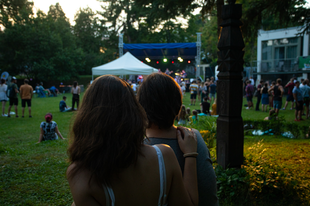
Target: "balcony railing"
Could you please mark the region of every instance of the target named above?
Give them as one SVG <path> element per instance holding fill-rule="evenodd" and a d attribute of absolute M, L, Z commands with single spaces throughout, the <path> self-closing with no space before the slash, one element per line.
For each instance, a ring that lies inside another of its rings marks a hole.
<path fill-rule="evenodd" d="M 276 73 L 281 72 L 285 73 L 296 72 L 301 72 L 302 70 L 299 66 L 298 58 L 288 58 L 284 59 L 279 59 L 265 60 L 252 62 L 251 65 L 252 66 L 257 68 L 257 73 L 265 73 L 274 72 Z"/>

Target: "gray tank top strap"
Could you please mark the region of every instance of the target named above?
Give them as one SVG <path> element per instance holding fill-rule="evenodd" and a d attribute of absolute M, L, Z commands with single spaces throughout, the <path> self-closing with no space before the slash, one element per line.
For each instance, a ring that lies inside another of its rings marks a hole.
<path fill-rule="evenodd" d="M 160 149 L 155 145 L 153 145 L 157 153 L 159 165 L 160 183 L 160 193 L 159 197 L 158 206 L 165 206 L 167 205 L 167 201 L 166 186 L 167 186 L 166 173 L 165 165 L 162 153 Z"/>
<path fill-rule="evenodd" d="M 105 193 L 106 201 L 106 205 L 108 206 L 112 205 L 110 206 L 115 206 L 115 198 L 113 190 L 108 184 L 104 185 L 104 184 L 102 185 Z M 110 204 L 110 200 L 111 198 L 111 202 Z"/>

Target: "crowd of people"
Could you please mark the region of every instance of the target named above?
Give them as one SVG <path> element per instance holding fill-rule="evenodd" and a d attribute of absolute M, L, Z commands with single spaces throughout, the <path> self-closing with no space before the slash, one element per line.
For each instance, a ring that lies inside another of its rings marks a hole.
<path fill-rule="evenodd" d="M 70 165 L 67 170 L 67 177 L 75 205 L 115 205 L 115 201 L 121 205 L 187 205 L 218 205 L 216 178 L 212 164 L 209 150 L 198 130 L 174 125 L 176 118 L 181 126 L 190 121 L 197 123 L 201 115 L 216 115 L 216 82 L 213 77 L 202 82 L 198 79 L 193 81 L 189 87 L 190 93 L 191 105 L 196 105 L 197 96 L 201 110 L 192 110 L 183 104 L 184 83 L 179 85 L 170 75 L 162 73 L 153 73 L 143 80 L 143 84 L 125 81 L 115 76 L 109 75 L 104 75 L 95 79 L 86 91 L 83 98 L 83 104 L 79 105 L 81 89 L 75 81 L 72 87 L 72 108 L 68 107 L 66 103 L 67 96 L 63 96 L 59 104 L 60 112 L 73 111 L 76 103 L 78 110 L 70 137 L 71 141 L 68 151 Z M 304 80 L 302 86 L 294 79 L 283 87 L 281 79 L 277 79 L 271 86 L 262 80 L 256 89 L 250 79 L 246 83 L 245 89 L 249 110 L 253 107 L 253 97 L 256 90 L 258 102 L 256 109 L 262 101 L 262 111 L 266 111 L 272 96 L 272 106 L 267 120 L 274 118 L 281 108 L 285 109 L 287 104 L 282 108 L 282 99 L 284 92 L 284 88 L 291 88 L 291 94 L 287 98 L 287 102 L 294 100 L 296 109 L 296 121 L 300 121 L 304 108 L 309 118 L 309 95 L 310 89 L 308 80 Z M 16 80 L 13 76 L 8 95 L 5 81 L 1 79 L 0 92 L 0 98 L 1 102 L 8 96 L 10 101 L 9 114 L 12 105 L 16 106 L 15 111 L 17 118 L 18 93 L 22 98 L 23 116 L 25 104 L 29 109 L 29 114 L 31 118 L 31 99 L 33 95 L 33 90 L 26 78 L 19 90 L 16 84 Z M 47 113 L 44 120 L 40 125 L 40 135 L 38 143 L 48 140 L 64 139 L 51 113 Z"/>
<path fill-rule="evenodd" d="M 280 110 L 285 110 L 291 101 L 291 110 L 295 109 L 295 121 L 305 120 L 301 117 L 304 116 L 307 120 L 309 117 L 309 100 L 310 94 L 309 79 L 301 79 L 301 83 L 295 78 L 291 78 L 289 82 L 284 86 L 281 79 L 279 77 L 275 82 L 271 82 L 271 86 L 268 81 L 261 80 L 255 89 L 254 81 L 251 81 L 252 77 L 250 80 L 245 81 L 245 85 L 244 88 L 247 100 L 247 108 L 245 109 L 250 109 L 254 108 L 253 99 L 254 95 L 257 98 L 255 111 L 260 111 L 266 112 L 274 109 L 275 114 L 278 115 Z M 286 101 L 283 108 L 282 106 L 282 100 L 284 96 L 285 90 L 286 88 L 287 92 Z M 266 109 L 269 105 L 269 110 Z M 261 103 L 261 110 L 259 108 Z"/>

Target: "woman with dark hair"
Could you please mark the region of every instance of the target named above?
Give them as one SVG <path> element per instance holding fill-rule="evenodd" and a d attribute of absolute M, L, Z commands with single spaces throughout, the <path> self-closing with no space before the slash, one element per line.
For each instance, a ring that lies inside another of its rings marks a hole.
<path fill-rule="evenodd" d="M 268 85 L 266 82 L 263 87 L 260 91 L 260 92 L 262 95 L 262 111 L 265 112 L 263 111 L 267 112 L 267 107 L 269 103 L 268 89 Z"/>
<path fill-rule="evenodd" d="M 178 124 L 184 125 L 188 122 L 186 121 L 187 119 L 186 113 L 186 109 L 185 105 L 182 105 L 178 118 L 179 119 Z"/>
<path fill-rule="evenodd" d="M 153 73 L 146 78 L 140 87 L 137 96 L 140 103 L 144 109 L 147 115 L 148 121 L 146 132 L 148 139 L 144 141 L 149 145 L 160 144 L 167 144 L 173 149 L 182 170 L 185 172 L 184 164 L 186 160 L 182 151 L 180 150 L 181 146 L 177 138 L 177 129 L 174 125 L 175 119 L 179 113 L 182 103 L 182 95 L 178 85 L 170 76 L 163 74 Z M 197 137 L 197 151 L 199 154 L 197 157 L 197 175 L 198 181 L 199 205 L 218 205 L 216 178 L 209 151 L 199 131 L 193 130 Z M 180 205 L 186 205 L 185 203 Z"/>
<path fill-rule="evenodd" d="M 71 92 L 73 96 L 72 97 L 72 110 L 76 110 L 74 109 L 75 101 L 77 105 L 77 110 L 79 107 L 79 101 L 80 91 L 80 87 L 78 86 L 78 82 L 76 81 L 75 80 L 73 86 L 72 84 L 72 88 Z"/>
<path fill-rule="evenodd" d="M 41 122 L 40 127 L 40 135 L 38 143 L 43 142 L 41 141 L 52 140 L 56 140 L 58 139 L 58 135 L 61 139 L 65 140 L 64 139 L 59 130 L 56 122 L 52 121 L 52 115 L 51 113 L 47 113 L 45 116 L 45 122 Z"/>
<path fill-rule="evenodd" d="M 82 104 L 76 116 L 71 137 L 73 141 L 68 150 L 69 158 L 71 163 L 67 171 L 67 176 L 75 205 L 103 205 L 108 206 L 116 204 L 123 205 L 198 205 L 198 192 L 196 170 L 197 142 L 193 132 L 182 127 L 176 133 L 182 150 L 185 154 L 186 159 L 183 177 L 173 151 L 166 145 L 157 145 L 152 147 L 144 144 L 145 132 L 147 120 L 145 112 L 136 99 L 134 93 L 129 84 L 117 77 L 109 75 L 105 75 L 96 79 L 90 86 L 85 93 Z M 182 131 L 184 138 L 180 135 Z"/>
<path fill-rule="evenodd" d="M 6 94 L 8 86 L 7 88 L 7 84 L 6 86 L 5 81 L 6 83 L 5 79 L 1 79 L 0 90 L 0 102 L 2 102 L 2 116 L 6 117 L 9 115 L 5 114 L 5 105 L 8 100 L 8 98 Z"/>

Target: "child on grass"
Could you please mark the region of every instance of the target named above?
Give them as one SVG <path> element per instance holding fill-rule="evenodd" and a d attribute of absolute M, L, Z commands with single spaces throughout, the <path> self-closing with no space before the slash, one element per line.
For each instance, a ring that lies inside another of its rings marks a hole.
<path fill-rule="evenodd" d="M 178 116 L 178 121 L 179 119 L 178 124 L 185 125 L 187 122 L 186 110 L 185 105 L 182 105 L 181 108 L 180 112 Z"/>
<path fill-rule="evenodd" d="M 191 117 L 194 124 L 196 124 L 198 121 L 198 112 L 195 110 L 192 111 L 193 116 Z"/>

